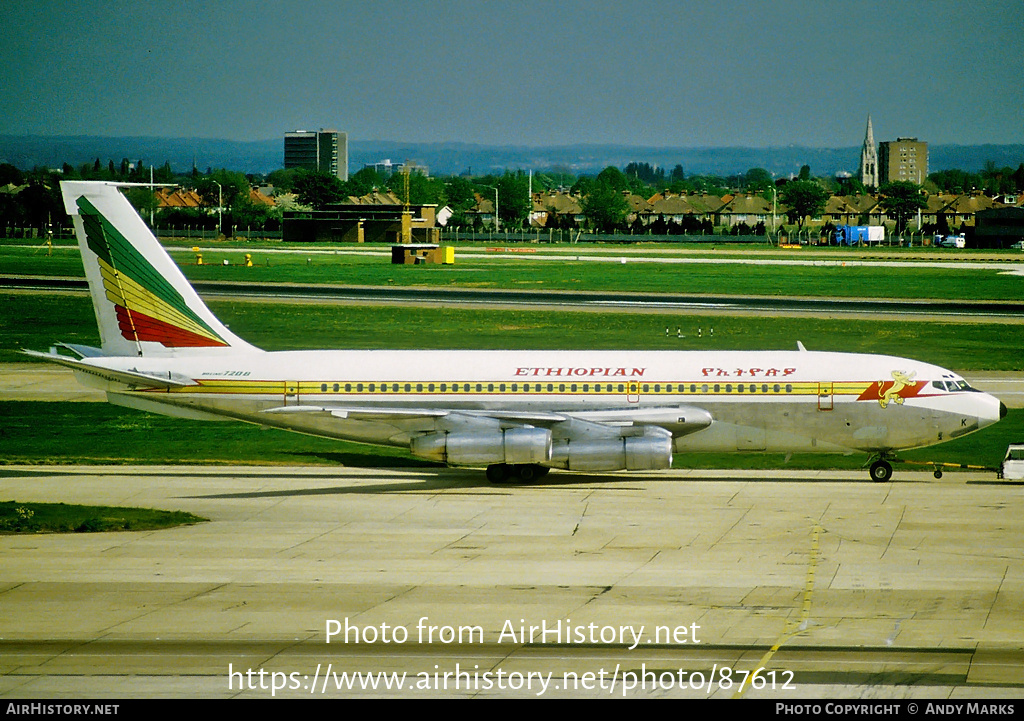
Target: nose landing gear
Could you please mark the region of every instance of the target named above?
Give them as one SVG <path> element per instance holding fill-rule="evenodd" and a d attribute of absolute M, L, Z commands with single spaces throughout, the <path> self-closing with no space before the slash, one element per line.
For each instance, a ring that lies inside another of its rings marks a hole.
<path fill-rule="evenodd" d="M 869 469 L 871 479 L 876 482 L 886 482 L 891 479 L 893 471 L 892 465 L 884 458 L 880 458 L 872 463 Z"/>

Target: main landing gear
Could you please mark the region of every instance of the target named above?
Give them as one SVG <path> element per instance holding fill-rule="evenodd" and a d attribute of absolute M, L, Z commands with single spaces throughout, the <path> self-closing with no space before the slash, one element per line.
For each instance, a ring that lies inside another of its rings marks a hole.
<path fill-rule="evenodd" d="M 486 470 L 486 478 L 492 483 L 498 484 L 508 482 L 530 482 L 544 477 L 550 471 L 548 467 L 535 464 L 509 464 L 502 463 L 489 465 Z"/>

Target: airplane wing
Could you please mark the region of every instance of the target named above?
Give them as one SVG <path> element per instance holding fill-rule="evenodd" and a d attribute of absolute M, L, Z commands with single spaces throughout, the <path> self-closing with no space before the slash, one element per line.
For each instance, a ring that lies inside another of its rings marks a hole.
<path fill-rule="evenodd" d="M 329 405 L 271 407 L 262 413 L 315 416 L 310 421 L 328 424 L 340 430 L 349 426 L 349 437 L 355 437 L 355 426 L 381 434 L 377 441 L 409 446 L 413 455 L 454 465 L 488 465 L 488 478 L 501 481 L 511 473 L 533 475 L 540 466 L 568 468 L 574 470 L 605 470 L 612 469 L 645 470 L 666 468 L 671 465 L 672 439 L 708 428 L 714 419 L 704 408 L 684 405 L 652 408 L 587 411 L 545 411 L 485 409 L 406 408 Z"/>
<path fill-rule="evenodd" d="M 693 406 L 677 406 L 637 409 L 553 412 L 540 411 L 486 410 L 419 408 L 398 408 L 332 405 L 278 406 L 261 412 L 271 414 L 292 414 L 311 413 L 326 414 L 341 419 L 398 423 L 403 421 L 435 419 L 441 427 L 447 425 L 442 419 L 466 425 L 492 425 L 496 423 L 503 427 L 533 426 L 557 429 L 558 424 L 567 424 L 574 420 L 588 423 L 597 428 L 607 427 L 610 435 L 620 435 L 623 428 L 651 426 L 662 427 L 677 437 L 698 431 L 711 425 L 713 418 L 705 409 Z"/>

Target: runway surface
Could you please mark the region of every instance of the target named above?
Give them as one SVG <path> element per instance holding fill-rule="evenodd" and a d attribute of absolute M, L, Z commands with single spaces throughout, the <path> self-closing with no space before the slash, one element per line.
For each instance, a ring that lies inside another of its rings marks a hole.
<path fill-rule="evenodd" d="M 737 695 L 743 674 L 762 666 L 762 688 L 743 687 L 744 698 L 1019 698 L 1024 688 L 1024 550 L 1024 485 L 995 481 L 991 474 L 956 473 L 936 482 L 928 473 L 901 472 L 897 483 L 871 484 L 862 473 L 697 471 L 588 475 L 553 472 L 541 485 L 490 486 L 479 471 L 213 467 L 0 467 L 3 498 L 183 509 L 211 519 L 209 523 L 161 531 L 0 537 L 0 695 L 21 698 L 341 696 L 670 696 L 728 698 Z M 384 688 L 384 678 L 344 674 L 406 673 L 403 690 Z M 329 621 L 350 631 L 326 644 Z M 528 638 L 530 626 L 547 628 L 545 635 Z M 372 677 L 378 689 L 359 690 Z"/>

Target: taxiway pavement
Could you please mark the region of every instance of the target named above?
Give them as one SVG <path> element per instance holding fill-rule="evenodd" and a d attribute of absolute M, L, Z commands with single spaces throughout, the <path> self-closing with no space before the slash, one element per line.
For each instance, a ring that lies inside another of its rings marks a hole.
<path fill-rule="evenodd" d="M 286 683 L 277 696 L 734 696 L 741 674 L 763 665 L 778 688 L 744 688 L 744 696 L 766 698 L 1014 698 L 1024 689 L 1024 551 L 1024 487 L 968 471 L 936 481 L 927 473 L 901 472 L 897 483 L 873 484 L 862 473 L 697 471 L 588 475 L 552 472 L 540 485 L 491 486 L 479 471 L 237 467 L 8 467 L 0 467 L 2 495 L 26 504 L 45 501 L 183 509 L 211 519 L 208 523 L 154 532 L 0 536 L 0 695 L 23 698 L 269 697 L 273 683 Z M 342 688 L 356 673 L 406 673 L 404 690 L 376 689 Z M 328 623 L 345 621 L 362 635 L 326 642 Z M 660 687 L 625 691 L 624 682 L 650 670 Z M 679 689 L 680 679 L 690 682 L 718 672 L 712 689 Z M 582 630 L 583 639 L 552 635 L 558 626 Z M 531 625 L 550 629 L 547 637 L 521 638 Z"/>

